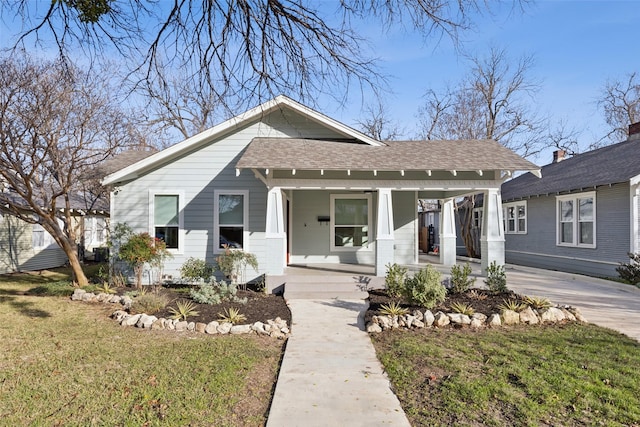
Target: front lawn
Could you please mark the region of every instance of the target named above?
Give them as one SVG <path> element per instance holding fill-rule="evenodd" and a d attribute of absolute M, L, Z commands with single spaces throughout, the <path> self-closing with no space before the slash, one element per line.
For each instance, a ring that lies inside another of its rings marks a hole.
<path fill-rule="evenodd" d="M 502 426 L 507 425 L 530 426 L 548 425 L 579 426 L 589 425 L 640 426 L 640 343 L 610 330 L 591 325 L 572 323 L 558 326 L 525 326 L 478 330 L 454 329 L 393 330 L 371 335 L 372 341 L 406 413 L 413 426 L 486 425 Z"/>
<path fill-rule="evenodd" d="M 17 275 L 0 276 L 0 414 L 5 425 L 219 425 L 264 425 L 284 348 L 284 341 L 252 335 L 238 336 L 213 336 L 202 334 L 153 331 L 122 327 L 108 317 L 113 310 L 112 306 L 69 301 L 67 275 L 63 271 L 30 276 Z M 58 292 L 66 296 L 38 296 Z"/>

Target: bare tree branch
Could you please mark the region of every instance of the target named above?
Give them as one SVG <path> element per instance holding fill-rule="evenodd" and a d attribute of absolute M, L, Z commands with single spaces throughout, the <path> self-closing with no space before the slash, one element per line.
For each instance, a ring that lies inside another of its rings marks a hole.
<path fill-rule="evenodd" d="M 594 144 L 589 148 L 597 148 L 601 146 L 607 145 L 607 141 L 610 143 L 617 143 L 627 138 L 629 125 L 640 121 L 640 75 L 636 72 L 632 72 L 627 75 L 625 81 L 615 80 L 607 81 L 602 90 L 602 97 L 598 102 L 598 106 L 602 110 L 606 123 L 612 128 L 601 140 Z"/>

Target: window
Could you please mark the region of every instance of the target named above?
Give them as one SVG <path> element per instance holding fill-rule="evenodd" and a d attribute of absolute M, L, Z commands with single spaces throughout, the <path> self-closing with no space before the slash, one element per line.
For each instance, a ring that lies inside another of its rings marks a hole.
<path fill-rule="evenodd" d="M 520 202 L 509 203 L 503 204 L 503 215 L 504 229 L 506 234 L 527 234 L 527 204 L 525 200 Z"/>
<path fill-rule="evenodd" d="M 247 251 L 248 215 L 248 205 L 249 195 L 248 191 L 234 191 L 216 190 L 214 194 L 214 242 L 218 242 L 213 252 L 221 252 L 221 249 L 228 248 L 237 248 Z"/>
<path fill-rule="evenodd" d="M 150 232 L 154 237 L 164 241 L 167 248 L 175 253 L 183 250 L 183 212 L 184 194 L 180 191 L 150 191 Z"/>
<path fill-rule="evenodd" d="M 40 250 L 48 248 L 56 245 L 55 241 L 51 235 L 39 224 L 32 224 L 32 247 L 36 250 Z"/>
<path fill-rule="evenodd" d="M 591 192 L 557 197 L 557 244 L 561 246 L 567 246 L 586 247 L 595 248 L 595 243 L 596 232 L 595 223 L 596 214 L 595 207 L 595 193 Z"/>
<path fill-rule="evenodd" d="M 479 228 L 479 230 L 482 226 L 483 210 L 483 208 L 474 208 L 473 213 L 473 228 Z"/>
<path fill-rule="evenodd" d="M 367 194 L 359 195 L 343 194 L 345 195 L 331 195 L 331 209 L 332 213 L 331 222 L 332 237 L 331 250 L 356 250 L 362 248 L 368 248 L 370 243 L 371 216 L 371 196 Z"/>

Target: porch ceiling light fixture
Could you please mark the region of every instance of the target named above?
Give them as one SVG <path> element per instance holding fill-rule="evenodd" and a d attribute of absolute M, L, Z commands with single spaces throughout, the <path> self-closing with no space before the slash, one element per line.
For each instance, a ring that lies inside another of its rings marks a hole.
<path fill-rule="evenodd" d="M 455 170 L 451 170 L 450 172 L 453 176 L 457 176 L 457 170 L 453 169 Z"/>
<path fill-rule="evenodd" d="M 479 176 L 483 176 L 483 170 L 478 170 L 475 172 L 477 172 Z"/>
<path fill-rule="evenodd" d="M 321 176 L 325 175 L 324 174 L 324 169 L 321 169 L 320 172 Z"/>
<path fill-rule="evenodd" d="M 404 170 L 400 170 L 401 176 L 404 176 L 405 175 L 405 171 Z"/>
<path fill-rule="evenodd" d="M 268 177 L 269 173 L 269 168 L 266 168 L 265 171 L 265 173 Z"/>
<path fill-rule="evenodd" d="M 373 171 L 373 175 L 376 176 L 377 176 L 377 170 L 374 169 Z"/>
<path fill-rule="evenodd" d="M 426 170 L 426 172 L 428 176 L 432 176 L 432 171 L 430 170 Z"/>
<path fill-rule="evenodd" d="M 296 169 L 292 169 L 292 175 L 295 175 L 296 173 Z"/>
<path fill-rule="evenodd" d="M 349 169 L 347 169 L 347 175 L 350 176 L 351 174 L 351 170 Z"/>

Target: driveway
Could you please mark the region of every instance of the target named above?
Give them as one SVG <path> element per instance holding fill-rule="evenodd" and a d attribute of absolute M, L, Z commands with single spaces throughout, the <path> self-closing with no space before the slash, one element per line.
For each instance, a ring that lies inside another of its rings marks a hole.
<path fill-rule="evenodd" d="M 631 285 L 574 274 L 564 273 L 512 265 L 507 265 L 505 269 L 508 288 L 522 295 L 546 297 L 554 303 L 578 307 L 589 322 L 618 331 L 628 336 L 640 341 L 640 289 Z"/>

